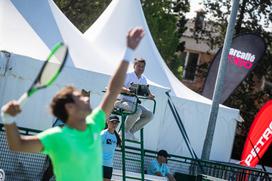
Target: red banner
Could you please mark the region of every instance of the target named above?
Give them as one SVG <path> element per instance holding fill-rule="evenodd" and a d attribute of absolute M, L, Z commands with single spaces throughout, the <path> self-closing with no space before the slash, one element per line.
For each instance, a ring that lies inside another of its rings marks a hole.
<path fill-rule="evenodd" d="M 264 154 L 269 146 L 270 146 L 272 139 L 272 99 L 265 104 L 257 114 L 252 124 L 245 143 L 244 148 L 241 159 L 241 165 L 253 167 L 255 167 L 259 160 Z"/>

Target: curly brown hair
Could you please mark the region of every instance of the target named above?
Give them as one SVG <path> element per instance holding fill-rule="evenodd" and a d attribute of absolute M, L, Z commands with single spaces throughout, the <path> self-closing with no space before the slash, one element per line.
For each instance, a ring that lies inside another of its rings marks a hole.
<path fill-rule="evenodd" d="M 65 108 L 65 104 L 69 103 L 73 103 L 74 102 L 73 97 L 73 92 L 76 91 L 76 88 L 72 86 L 66 86 L 57 93 L 53 98 L 50 105 L 51 111 L 53 115 L 64 122 L 66 122 L 68 118 L 68 114 Z"/>

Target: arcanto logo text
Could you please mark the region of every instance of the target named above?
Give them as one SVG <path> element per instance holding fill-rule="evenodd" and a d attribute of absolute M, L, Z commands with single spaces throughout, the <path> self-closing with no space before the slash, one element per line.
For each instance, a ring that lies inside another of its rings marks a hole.
<path fill-rule="evenodd" d="M 229 62 L 235 65 L 240 68 L 244 68 L 249 69 L 251 68 L 255 60 L 255 55 L 248 52 L 243 52 L 239 50 L 237 50 L 233 48 L 231 48 L 229 52 L 228 58 Z"/>

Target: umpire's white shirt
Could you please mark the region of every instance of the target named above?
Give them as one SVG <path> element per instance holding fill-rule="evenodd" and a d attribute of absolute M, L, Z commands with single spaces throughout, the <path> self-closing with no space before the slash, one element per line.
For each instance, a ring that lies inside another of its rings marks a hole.
<path fill-rule="evenodd" d="M 147 80 L 145 76 L 143 75 L 142 74 L 140 78 L 138 78 L 138 77 L 134 71 L 133 72 L 127 73 L 126 78 L 124 85 L 124 87 L 129 88 L 131 84 L 131 83 L 136 84 L 148 85 L 147 84 Z M 121 95 L 120 94 L 119 99 L 130 102 L 135 102 L 136 98 L 134 97 Z"/>

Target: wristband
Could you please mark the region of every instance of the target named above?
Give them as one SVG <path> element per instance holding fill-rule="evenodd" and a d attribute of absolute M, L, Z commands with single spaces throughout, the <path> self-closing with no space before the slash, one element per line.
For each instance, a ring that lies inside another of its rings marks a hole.
<path fill-rule="evenodd" d="M 123 59 L 123 61 L 125 61 L 129 63 L 130 62 L 133 60 L 133 56 L 134 50 L 128 47 L 127 47 L 124 52 Z"/>
<path fill-rule="evenodd" d="M 14 118 L 8 114 L 1 111 L 1 115 L 3 124 L 7 124 L 7 125 L 15 123 Z"/>

